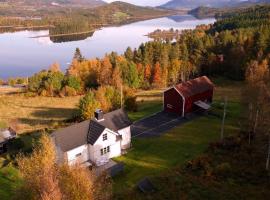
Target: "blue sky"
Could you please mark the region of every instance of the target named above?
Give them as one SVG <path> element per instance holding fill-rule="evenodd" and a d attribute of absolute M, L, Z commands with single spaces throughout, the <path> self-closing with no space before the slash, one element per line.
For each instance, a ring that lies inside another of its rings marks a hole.
<path fill-rule="evenodd" d="M 138 5 L 149 6 L 155 6 L 160 5 L 169 1 L 170 0 L 120 0 L 122 1 Z M 107 2 L 112 2 L 117 0 L 103 0 Z"/>

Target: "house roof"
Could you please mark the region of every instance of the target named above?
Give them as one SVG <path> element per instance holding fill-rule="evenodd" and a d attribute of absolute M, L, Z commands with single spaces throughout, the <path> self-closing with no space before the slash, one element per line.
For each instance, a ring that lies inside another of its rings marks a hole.
<path fill-rule="evenodd" d="M 89 128 L 87 136 L 87 142 L 92 145 L 94 145 L 94 144 L 98 139 L 103 132 L 104 132 L 105 128 L 104 126 L 100 124 L 96 121 L 95 120 L 91 120 L 89 126 Z"/>
<path fill-rule="evenodd" d="M 191 96 L 205 92 L 214 88 L 214 84 L 212 83 L 208 77 L 204 76 L 203 76 L 192 80 L 175 85 L 175 87 L 174 88 L 186 98 L 191 97 Z"/>
<path fill-rule="evenodd" d="M 56 144 L 65 152 L 88 143 L 94 145 L 95 143 L 104 131 L 107 128 L 115 132 L 131 125 L 132 124 L 128 117 L 127 113 L 123 109 L 119 109 L 104 115 L 104 120 L 98 121 L 95 119 L 85 121 L 63 129 L 57 131 L 52 134 L 55 139 Z"/>
<path fill-rule="evenodd" d="M 60 147 L 63 152 L 66 152 L 73 149 L 83 145 L 86 144 L 87 144 L 87 132 L 88 134 L 90 120 L 88 120 L 83 122 L 58 130 L 51 135 L 54 137 L 56 145 Z"/>
<path fill-rule="evenodd" d="M 0 143 L 4 143 L 10 140 L 11 139 L 15 138 L 16 136 L 16 132 L 10 128 L 6 129 L 0 129 Z"/>
<path fill-rule="evenodd" d="M 112 112 L 108 113 L 104 115 L 104 120 L 97 122 L 101 125 L 113 131 L 117 131 L 127 127 L 131 125 L 132 123 L 129 119 L 127 114 L 124 109 L 119 109 Z M 96 122 L 98 121 L 96 120 L 95 120 Z"/>

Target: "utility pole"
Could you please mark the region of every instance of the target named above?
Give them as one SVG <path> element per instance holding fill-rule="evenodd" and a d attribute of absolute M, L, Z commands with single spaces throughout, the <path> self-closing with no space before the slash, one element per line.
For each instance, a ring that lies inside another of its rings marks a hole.
<path fill-rule="evenodd" d="M 267 157 L 266 164 L 266 170 L 268 171 L 269 170 L 270 158 L 270 135 L 268 131 L 269 136 L 268 149 Z"/>
<path fill-rule="evenodd" d="M 224 109 L 222 122 L 221 131 L 221 140 L 223 140 L 224 136 L 224 128 L 226 115 L 227 109 L 227 103 L 228 99 L 229 98 L 225 97 L 224 105 Z"/>
<path fill-rule="evenodd" d="M 123 106 L 123 85 L 121 83 L 121 109 Z"/>

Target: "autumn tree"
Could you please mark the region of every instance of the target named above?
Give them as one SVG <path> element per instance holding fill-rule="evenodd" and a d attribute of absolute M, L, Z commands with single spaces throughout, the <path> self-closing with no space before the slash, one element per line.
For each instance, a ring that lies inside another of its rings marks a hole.
<path fill-rule="evenodd" d="M 94 183 L 95 177 L 90 173 L 88 169 L 78 164 L 72 165 L 74 166 L 69 166 L 65 164 L 59 167 L 59 184 L 62 191 L 62 200 L 93 200 L 95 199 L 94 194 L 94 188 L 97 186 Z"/>
<path fill-rule="evenodd" d="M 30 156 L 26 156 L 20 155 L 17 159 L 20 172 L 22 179 L 22 186 L 17 191 L 15 199 L 22 200 L 90 200 L 109 199 L 111 196 L 111 187 L 110 180 L 107 178 L 107 182 L 103 181 L 105 175 L 98 178 L 86 168 L 76 163 L 70 167 L 67 163 L 59 164 L 56 163 L 56 159 L 55 148 L 51 137 L 45 134 L 42 134 L 41 138 L 34 147 L 33 152 Z M 103 195 L 99 192 L 106 190 Z"/>
<path fill-rule="evenodd" d="M 56 157 L 53 144 L 50 138 L 44 134 L 43 134 L 40 139 L 38 143 L 34 147 L 33 152 L 30 157 L 20 155 L 17 160 L 20 173 L 23 179 L 23 185 L 18 192 L 19 196 L 18 198 L 22 199 L 45 200 L 61 200 L 62 196 L 57 175 Z"/>
<path fill-rule="evenodd" d="M 151 68 L 149 64 L 148 63 L 145 67 L 144 74 L 144 79 L 148 81 L 150 80 L 152 73 L 151 72 Z"/>
<path fill-rule="evenodd" d="M 94 92 L 91 89 L 85 96 L 80 99 L 78 109 L 79 107 L 80 115 L 83 119 L 90 119 L 94 117 L 94 113 L 96 109 L 100 108 L 101 104 L 96 100 Z"/>
<path fill-rule="evenodd" d="M 59 64 L 55 62 L 56 63 L 54 63 L 49 67 L 49 71 L 53 73 L 60 72 L 61 72 L 60 65 Z"/>
<path fill-rule="evenodd" d="M 121 72 L 119 66 L 117 65 L 113 70 L 112 78 L 111 83 L 112 81 L 112 86 L 114 86 L 116 88 L 121 88 L 123 83 L 121 75 Z"/>
<path fill-rule="evenodd" d="M 110 58 L 107 56 L 105 56 L 101 61 L 101 66 L 99 70 L 98 79 L 98 83 L 101 85 L 109 85 L 111 84 L 112 70 L 112 65 L 110 61 Z"/>
<path fill-rule="evenodd" d="M 156 63 L 153 70 L 152 85 L 157 88 L 161 86 L 162 86 L 162 82 L 161 77 L 162 77 L 160 64 L 158 63 Z"/>

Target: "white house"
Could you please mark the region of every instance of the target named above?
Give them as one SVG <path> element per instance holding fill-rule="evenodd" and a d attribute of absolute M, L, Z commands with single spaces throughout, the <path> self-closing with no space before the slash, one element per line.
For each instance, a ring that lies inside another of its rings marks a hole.
<path fill-rule="evenodd" d="M 94 164 L 98 166 L 102 165 L 108 162 L 110 158 L 117 157 L 121 155 L 124 150 L 130 148 L 131 140 L 131 136 L 130 125 L 132 124 L 128 117 L 126 112 L 122 109 L 120 109 L 109 113 L 105 114 L 100 110 L 96 110 L 94 119 L 85 121 L 57 131 L 52 134 L 52 137 L 55 144 L 57 155 L 58 161 L 61 162 L 67 161 L 71 165 L 74 163 L 78 163 L 85 164 L 89 163 Z"/>

